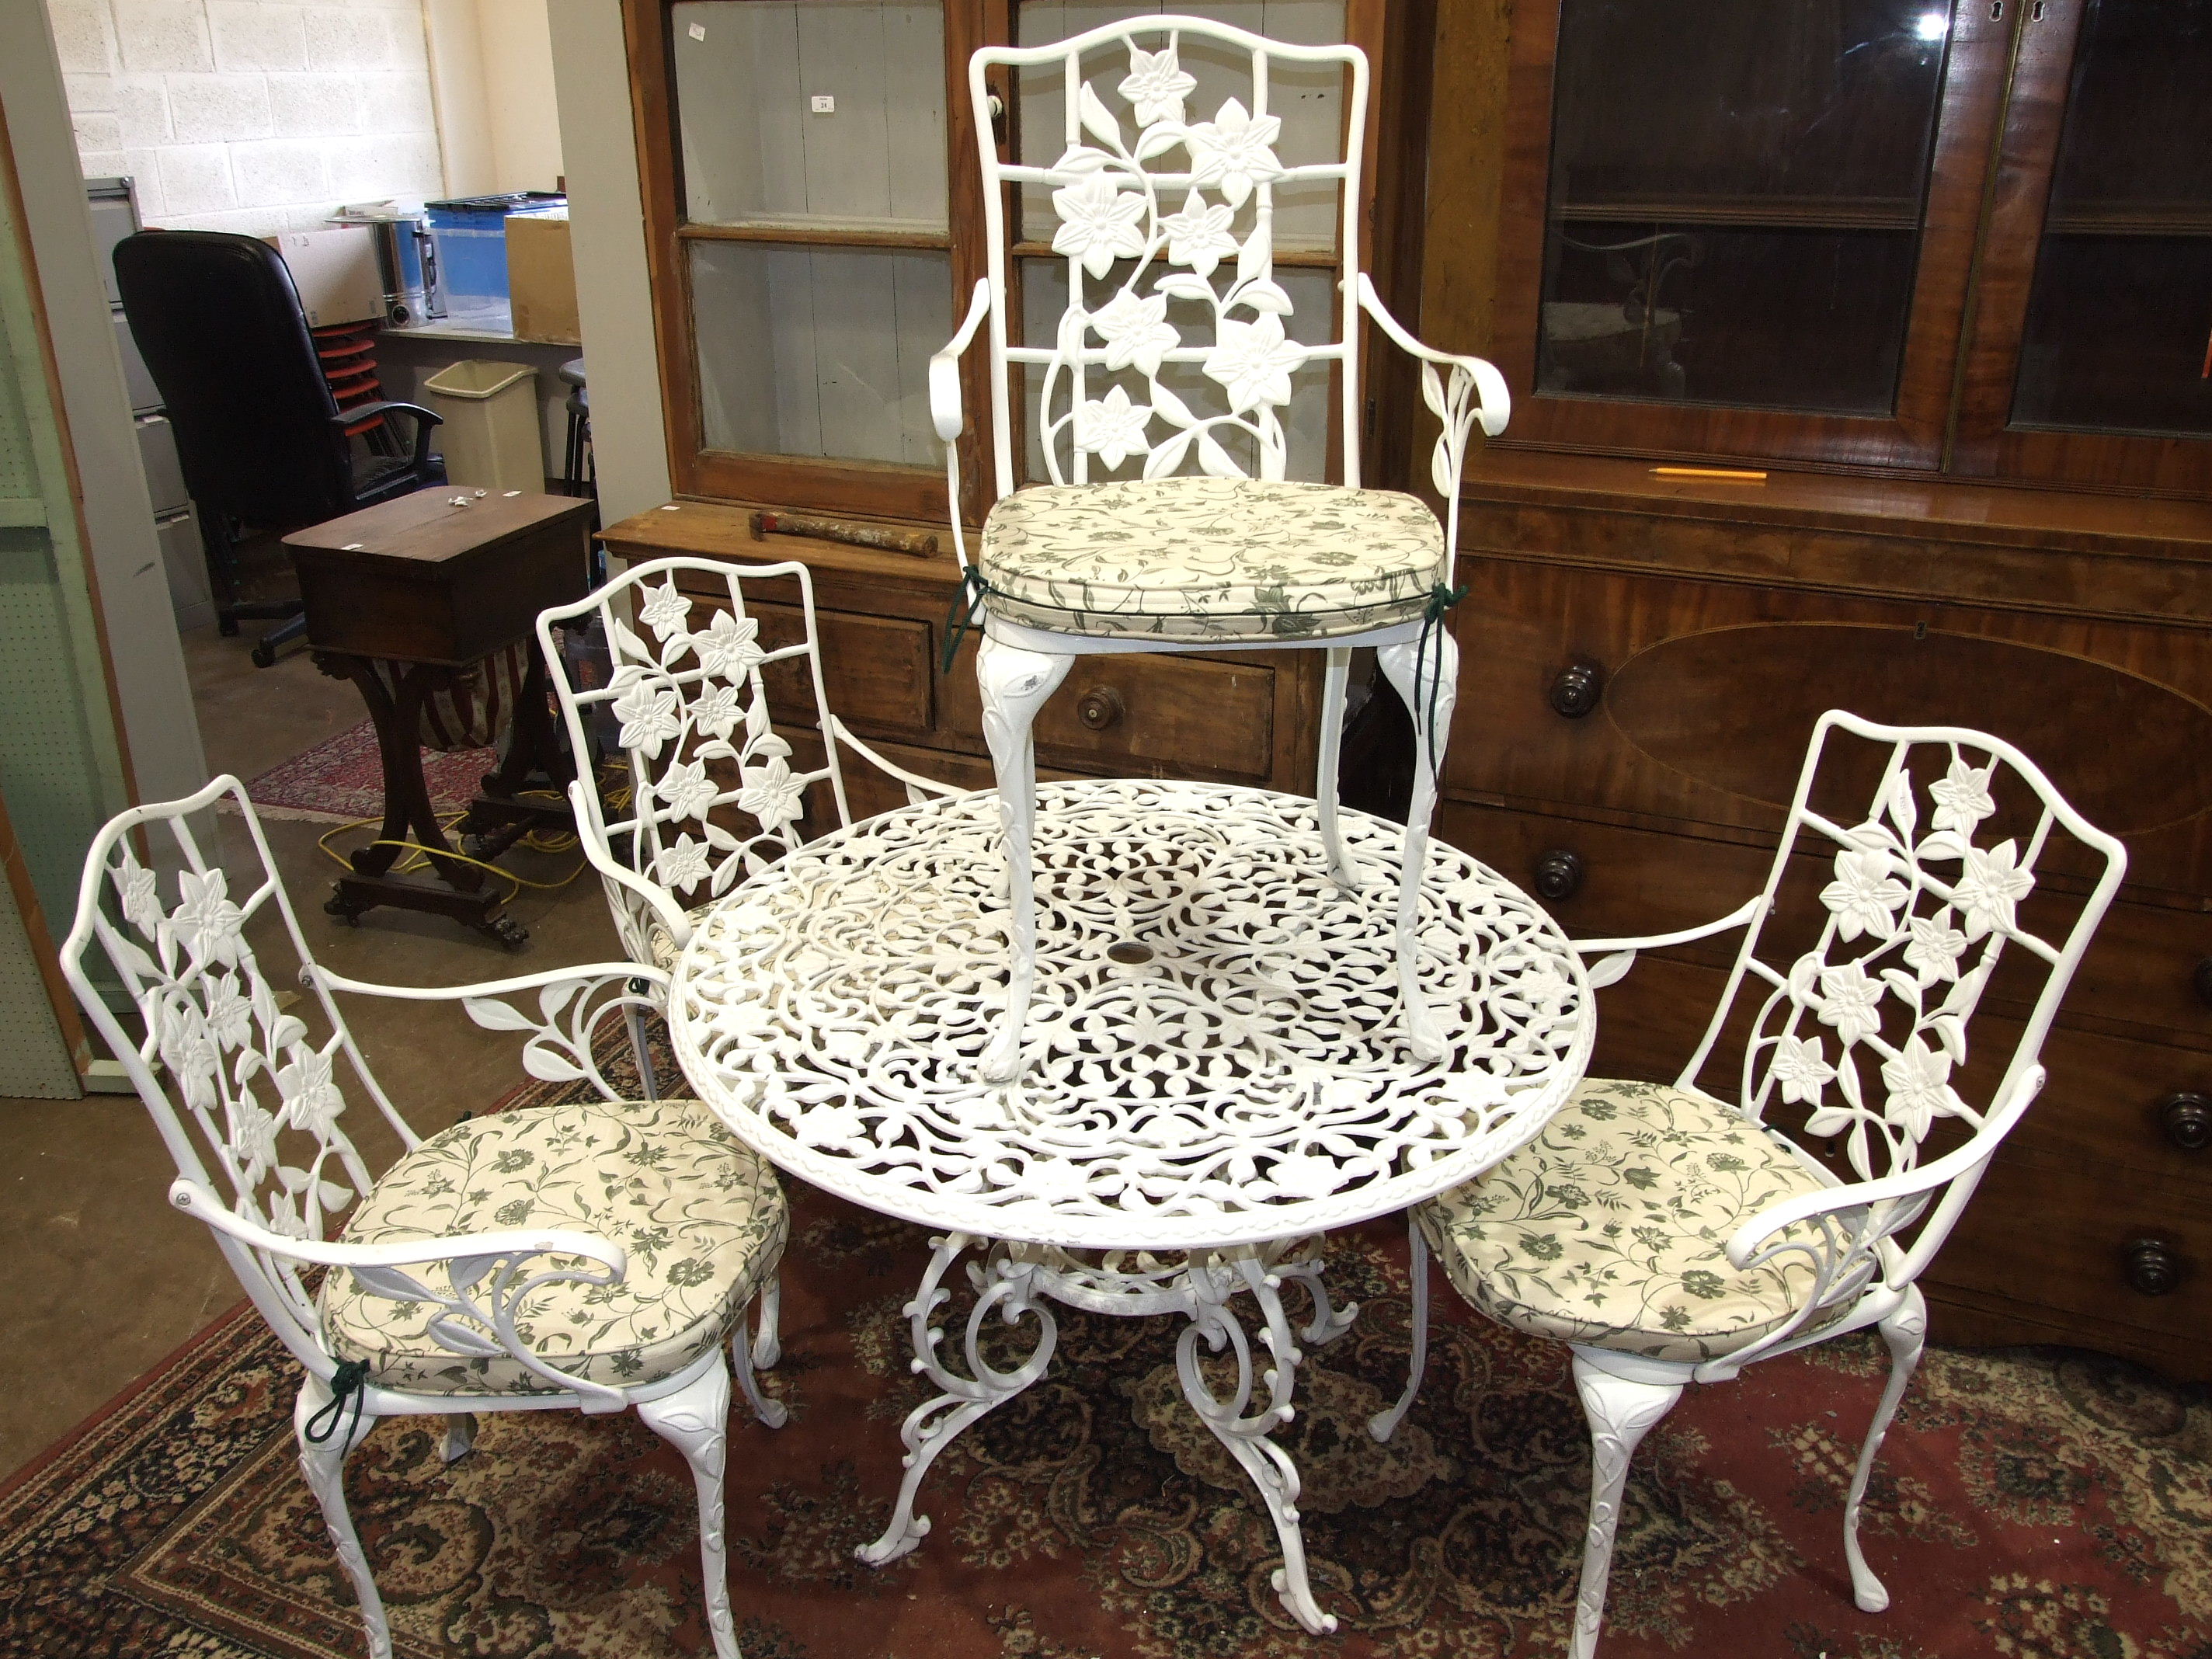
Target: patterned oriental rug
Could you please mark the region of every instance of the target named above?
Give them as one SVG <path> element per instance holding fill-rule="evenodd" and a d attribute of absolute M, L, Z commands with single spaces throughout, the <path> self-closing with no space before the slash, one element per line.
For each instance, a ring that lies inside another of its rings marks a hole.
<path fill-rule="evenodd" d="M 1291 1626 L 1268 1588 L 1276 1540 L 1241 1472 L 1186 1407 L 1173 1367 L 1179 1320 L 1110 1320 L 1061 1310 L 1060 1351 L 1045 1381 L 971 1429 L 935 1466 L 922 1496 L 935 1528 L 917 1553 L 878 1571 L 852 1556 L 884 1524 L 899 1470 L 898 1421 L 922 1397 L 900 1313 L 927 1254 L 921 1231 L 799 1189 L 785 1281 L 785 1357 L 765 1382 L 793 1411 L 781 1432 L 732 1413 L 732 1585 L 747 1659 L 1530 1659 L 1564 1652 L 1586 1504 L 1588 1443 L 1562 1351 L 1482 1322 L 1442 1286 L 1427 1389 L 1395 1445 L 1376 1446 L 1363 1426 L 1403 1377 L 1407 1314 L 1401 1232 L 1384 1223 L 1334 1241 L 1330 1283 L 1364 1307 L 1352 1333 L 1309 1356 L 1288 1439 L 1306 1480 L 1302 1506 L 1315 1586 L 1343 1628 L 1319 1640 Z M 1877 1344 L 1853 1339 L 1755 1368 L 1735 1383 L 1693 1391 L 1644 1443 L 1628 1488 L 1602 1652 L 1610 1659 L 1727 1655 L 1780 1659 L 2212 1659 L 2212 1400 L 2113 1361 L 2063 1352 L 1929 1352 L 1886 1448 L 1863 1527 L 1869 1556 L 1893 1595 L 1883 1616 L 1854 1609 L 1840 1550 L 1840 1504 L 1882 1370 Z M 0 1492 L 0 1651 L 11 1656 L 358 1656 L 364 1637 L 295 1461 L 289 1419 L 298 1369 L 244 1308 L 225 1318 Z M 387 1420 L 349 1463 L 349 1491 L 404 1656 L 652 1659 L 705 1653 L 692 1491 L 682 1460 L 630 1415 L 487 1414 L 472 1455 L 443 1466 L 431 1420 Z M 567 1087 L 533 1085 L 509 1109 L 567 1098 Z M 994 1323 L 1007 1363 L 1028 1344 Z"/>
<path fill-rule="evenodd" d="M 373 723 L 366 720 L 256 777 L 246 785 L 246 793 L 257 809 L 267 817 L 337 823 L 380 817 L 385 805 L 380 751 Z M 498 767 L 497 750 L 487 748 L 443 752 L 422 750 L 423 772 L 434 807 L 441 815 L 465 810 L 474 795 L 480 779 Z"/>

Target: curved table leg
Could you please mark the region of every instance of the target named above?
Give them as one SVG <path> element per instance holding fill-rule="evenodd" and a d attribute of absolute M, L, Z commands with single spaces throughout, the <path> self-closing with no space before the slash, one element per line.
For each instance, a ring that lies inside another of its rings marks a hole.
<path fill-rule="evenodd" d="M 1193 1259 L 1188 1279 L 1194 1299 L 1190 1322 L 1177 1341 L 1177 1366 L 1186 1398 L 1202 1420 L 1245 1468 L 1274 1521 L 1285 1559 L 1271 1582 L 1286 1608 L 1303 1627 L 1316 1635 L 1334 1632 L 1338 1620 L 1321 1610 L 1310 1590 L 1297 1505 L 1301 1481 L 1290 1455 L 1267 1437 L 1272 1430 L 1291 1420 L 1296 1367 L 1300 1358 L 1279 1296 L 1280 1276 L 1249 1255 L 1233 1261 Z M 1231 1308 L 1231 1297 L 1239 1287 L 1253 1291 L 1262 1319 L 1261 1338 L 1273 1363 L 1258 1375 L 1268 1397 L 1267 1406 L 1254 1413 L 1255 1358 L 1252 1344 Z M 1237 1385 L 1226 1401 L 1215 1395 L 1200 1366 L 1196 1346 L 1202 1337 L 1215 1353 L 1227 1345 L 1237 1357 Z"/>
<path fill-rule="evenodd" d="M 1346 1333 L 1356 1321 L 1360 1304 L 1348 1301 L 1340 1310 L 1334 1308 L 1325 1287 L 1322 1239 L 1315 1238 L 1308 1253 L 1293 1257 L 1288 1254 L 1301 1248 L 1294 1243 L 1285 1252 L 1285 1258 L 1274 1261 L 1271 1272 L 1277 1280 L 1294 1279 L 1304 1284 L 1313 1302 L 1314 1317 L 1299 1334 L 1304 1341 L 1317 1346 L 1330 1343 Z"/>
<path fill-rule="evenodd" d="M 936 1455 L 970 1424 L 1034 1383 L 1048 1368 L 1056 1344 L 1057 1324 L 1045 1304 L 1036 1297 L 1037 1267 L 994 1256 L 979 1275 L 979 1294 L 965 1325 L 965 1346 L 969 1376 L 961 1376 L 945 1368 L 938 1353 L 944 1333 L 933 1327 L 933 1316 L 951 1294 L 942 1287 L 943 1278 L 960 1255 L 980 1240 L 957 1232 L 934 1240 L 933 1256 L 915 1298 L 906 1305 L 914 1348 L 913 1370 L 925 1373 L 945 1392 L 909 1413 L 900 1431 L 906 1447 L 905 1472 L 889 1523 L 881 1536 L 854 1552 L 863 1563 L 879 1566 L 913 1550 L 931 1528 L 928 1518 L 913 1512 L 919 1485 Z M 1026 1361 L 1012 1371 L 1000 1372 L 986 1364 L 980 1352 L 979 1339 L 984 1319 L 994 1308 L 1010 1325 L 1027 1315 L 1038 1321 L 1039 1340 Z"/>

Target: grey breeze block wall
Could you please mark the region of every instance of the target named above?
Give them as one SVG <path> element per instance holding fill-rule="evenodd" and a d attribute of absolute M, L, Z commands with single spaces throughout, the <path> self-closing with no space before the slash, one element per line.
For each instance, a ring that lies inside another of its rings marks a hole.
<path fill-rule="evenodd" d="M 47 0 L 84 174 L 135 178 L 142 216 L 149 225 L 226 230 L 256 235 L 319 228 L 335 204 L 394 197 L 436 197 L 444 191 L 421 0 L 344 0 L 343 3 L 302 6 L 262 0 Z"/>

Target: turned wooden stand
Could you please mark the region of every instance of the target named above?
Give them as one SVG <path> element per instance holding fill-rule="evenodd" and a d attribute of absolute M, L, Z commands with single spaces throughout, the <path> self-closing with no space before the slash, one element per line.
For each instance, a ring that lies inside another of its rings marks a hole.
<path fill-rule="evenodd" d="M 513 949 L 526 942 L 527 932 L 504 913 L 505 897 L 483 869 L 457 854 L 489 863 L 532 830 L 573 827 L 564 793 L 574 764 L 558 743 L 546 701 L 546 670 L 531 631 L 538 611 L 588 592 L 589 501 L 533 495 L 494 495 L 444 485 L 349 514 L 285 538 L 299 574 L 309 641 L 319 669 L 358 686 L 379 735 L 386 806 L 378 842 L 355 852 L 325 909 L 349 921 L 382 904 L 448 915 Z M 511 741 L 499 769 L 485 775 L 451 843 L 434 810 L 420 761 L 424 707 L 479 662 L 520 643 L 529 655 L 514 708 Z M 394 874 L 404 842 L 424 848 L 434 880 Z M 558 805 L 520 798 L 538 775 L 553 787 Z"/>

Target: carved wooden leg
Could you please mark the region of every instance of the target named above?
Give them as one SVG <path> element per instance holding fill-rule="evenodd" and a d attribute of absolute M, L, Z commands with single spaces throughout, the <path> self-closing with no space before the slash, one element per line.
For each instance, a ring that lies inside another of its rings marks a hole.
<path fill-rule="evenodd" d="M 757 1369 L 771 1369 L 777 1364 L 781 1353 L 779 1331 L 781 1292 L 779 1278 L 772 1276 L 757 1296 L 758 1316 L 757 1331 L 753 1343 L 753 1362 Z"/>
<path fill-rule="evenodd" d="M 391 1659 L 392 1649 L 386 1616 L 347 1506 L 343 1486 L 343 1464 L 346 1455 L 367 1437 L 378 1419 L 365 1413 L 356 1421 L 350 1400 L 337 1410 L 337 1421 L 328 1439 L 319 1443 L 308 1438 L 307 1425 L 319 1412 L 327 1421 L 332 1408 L 333 1394 L 326 1382 L 310 1375 L 295 1401 L 295 1425 L 302 1474 L 319 1503 L 337 1556 L 353 1583 L 367 1632 L 370 1659 Z"/>
<path fill-rule="evenodd" d="M 451 1464 L 472 1450 L 477 1424 L 475 1414 L 467 1413 L 454 1413 L 447 1415 L 441 1453 L 442 1461 Z"/>
<path fill-rule="evenodd" d="M 1316 797 L 1320 833 L 1327 864 L 1333 878 L 1347 891 L 1358 886 L 1357 867 L 1343 847 L 1339 818 L 1339 776 L 1345 702 L 1351 655 L 1350 647 L 1330 647 L 1326 652 Z"/>
<path fill-rule="evenodd" d="M 788 1408 L 782 1401 L 765 1396 L 758 1387 L 744 1316 L 742 1311 L 730 1331 L 732 1368 L 741 1392 L 757 1419 L 769 1428 L 781 1428 L 788 1419 Z"/>
<path fill-rule="evenodd" d="M 1892 1370 L 1856 1466 L 1844 1516 L 1844 1546 L 1856 1604 L 1863 1613 L 1885 1611 L 1890 1600 L 1886 1588 L 1866 1565 L 1857 1537 L 1862 1506 L 1875 1459 L 1923 1352 L 1928 1319 L 1923 1298 L 1916 1284 L 1908 1289 L 1905 1302 L 1878 1326 L 1892 1355 Z"/>
<path fill-rule="evenodd" d="M 1571 1367 L 1590 1427 L 1593 1447 L 1592 1492 L 1570 1659 L 1593 1659 L 1602 1618 L 1620 1499 L 1633 1452 L 1643 1437 L 1678 1400 L 1685 1385 L 1632 1381 L 1598 1369 L 1577 1353 Z"/>
<path fill-rule="evenodd" d="M 638 1406 L 641 1419 L 659 1435 L 682 1451 L 691 1467 L 700 1504 L 700 1540 L 707 1618 L 717 1659 L 741 1659 L 730 1604 L 726 1552 L 724 1481 L 731 1378 L 719 1362 L 680 1391 Z"/>
<path fill-rule="evenodd" d="M 1415 1402 L 1425 1369 L 1429 1312 L 1429 1261 L 1426 1238 L 1413 1213 L 1408 1211 L 1409 1274 L 1411 1301 L 1411 1350 L 1408 1378 L 1403 1393 L 1395 1405 L 1370 1419 L 1370 1433 L 1378 1441 L 1388 1443 Z"/>
<path fill-rule="evenodd" d="M 980 1066 L 981 1075 L 990 1083 L 1011 1082 L 1021 1070 L 1023 1032 L 1034 983 L 1036 939 L 1031 845 L 1036 814 L 1036 781 L 1032 726 L 1036 709 L 1066 677 L 1074 659 L 1071 655 L 1048 655 L 998 643 L 986 636 L 978 650 L 977 668 L 984 731 L 994 762 L 1008 866 L 1009 988 L 1006 1012 Z"/>
<path fill-rule="evenodd" d="M 1419 970 L 1419 896 L 1444 743 L 1455 708 L 1459 664 L 1457 647 L 1447 628 L 1432 629 L 1425 654 L 1417 641 L 1386 646 L 1378 650 L 1378 664 L 1412 714 L 1416 734 L 1415 772 L 1411 804 L 1405 828 L 1396 936 L 1399 973 L 1409 1048 L 1418 1059 L 1434 1060 L 1443 1057 L 1443 1030 L 1421 988 Z"/>

